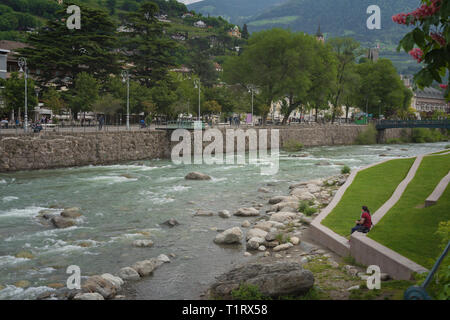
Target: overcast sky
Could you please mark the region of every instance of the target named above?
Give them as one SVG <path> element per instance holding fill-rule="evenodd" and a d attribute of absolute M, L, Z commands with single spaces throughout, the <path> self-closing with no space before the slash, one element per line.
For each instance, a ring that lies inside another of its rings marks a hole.
<path fill-rule="evenodd" d="M 189 4 L 202 1 L 204 0 L 178 0 L 178 1 L 183 3 L 185 4 Z"/>

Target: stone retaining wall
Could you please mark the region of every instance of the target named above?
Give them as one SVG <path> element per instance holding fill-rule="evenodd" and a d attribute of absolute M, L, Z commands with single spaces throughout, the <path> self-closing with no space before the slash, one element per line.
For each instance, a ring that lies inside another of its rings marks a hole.
<path fill-rule="evenodd" d="M 54 133 L 44 132 L 37 134 L 0 135 L 0 172 L 68 167 L 90 165 L 101 165 L 140 160 L 162 158 L 169 158 L 172 148 L 176 143 L 170 141 L 170 132 L 149 130 L 125 132 L 63 133 Z M 351 125 L 313 125 L 298 127 L 294 126 L 275 128 L 279 130 L 280 146 L 291 140 L 300 142 L 305 146 L 336 145 L 348 145 L 353 143 L 360 132 L 364 130 L 367 126 Z M 270 137 L 268 143 L 270 148 Z M 401 133 L 399 131 L 393 135 Z"/>

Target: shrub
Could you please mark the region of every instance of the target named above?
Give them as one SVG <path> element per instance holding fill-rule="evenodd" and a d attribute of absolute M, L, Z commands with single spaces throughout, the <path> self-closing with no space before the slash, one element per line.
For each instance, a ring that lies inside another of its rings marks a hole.
<path fill-rule="evenodd" d="M 390 138 L 392 139 L 387 139 L 386 144 L 401 144 L 403 141 L 401 139 L 397 138 Z"/>
<path fill-rule="evenodd" d="M 366 130 L 365 130 L 358 135 L 355 141 L 355 143 L 361 145 L 365 145 L 376 144 L 377 131 L 374 125 L 369 125 Z"/>
<path fill-rule="evenodd" d="M 447 137 L 439 130 L 435 129 L 419 128 L 414 128 L 412 131 L 412 141 L 415 143 L 426 143 L 426 142 L 430 143 L 432 142 L 447 141 Z"/>
<path fill-rule="evenodd" d="M 344 174 L 349 174 L 351 172 L 351 168 L 349 166 L 345 165 L 341 170 L 341 173 Z"/>
<path fill-rule="evenodd" d="M 259 286 L 244 283 L 240 285 L 239 289 L 232 290 L 231 294 L 233 299 L 236 300 L 265 300 L 265 298 L 260 291 L 258 287 Z"/>
<path fill-rule="evenodd" d="M 307 216 L 311 216 L 312 215 L 318 211 L 316 208 L 312 207 L 311 206 L 315 203 L 312 201 L 300 201 L 298 211 L 303 213 Z"/>
<path fill-rule="evenodd" d="M 305 209 L 304 213 L 306 216 L 310 216 L 316 213 L 317 211 L 317 209 L 313 207 L 309 207 Z"/>
<path fill-rule="evenodd" d="M 304 146 L 303 144 L 295 140 L 289 140 L 284 143 L 283 148 L 285 151 L 292 152 L 297 152 L 302 150 Z"/>

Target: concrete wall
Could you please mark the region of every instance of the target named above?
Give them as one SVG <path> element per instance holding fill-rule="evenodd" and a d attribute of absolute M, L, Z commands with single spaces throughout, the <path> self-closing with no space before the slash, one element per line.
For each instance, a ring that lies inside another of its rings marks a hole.
<path fill-rule="evenodd" d="M 385 143 L 390 139 L 397 139 L 409 137 L 412 135 L 412 129 L 410 128 L 394 128 L 390 129 L 387 129 L 378 131 L 377 142 L 381 144 Z"/>
<path fill-rule="evenodd" d="M 169 158 L 173 146 L 178 143 L 170 141 L 170 133 L 163 131 L 143 131 L 119 132 L 83 133 L 63 133 L 43 132 L 39 134 L 26 134 L 12 135 L 0 134 L 0 172 L 24 170 L 45 169 L 90 165 L 100 165 L 140 160 L 160 158 Z M 350 125 L 346 126 L 330 125 L 312 125 L 299 127 L 294 126 L 275 128 L 279 130 L 280 146 L 291 140 L 300 142 L 307 146 L 334 145 L 347 145 L 353 143 L 360 132 L 364 130 L 366 126 Z M 270 148 L 270 134 L 267 144 Z M 210 144 L 204 142 L 204 146 Z"/>

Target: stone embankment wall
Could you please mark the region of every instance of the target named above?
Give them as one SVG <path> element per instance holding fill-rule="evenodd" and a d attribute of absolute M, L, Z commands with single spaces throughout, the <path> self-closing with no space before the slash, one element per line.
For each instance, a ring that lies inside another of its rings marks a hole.
<path fill-rule="evenodd" d="M 132 161 L 162 158 L 169 158 L 173 147 L 176 143 L 171 141 L 170 133 L 165 131 L 148 131 L 86 133 L 51 133 L 8 135 L 0 135 L 0 172 L 25 170 L 46 169 L 90 165 L 102 165 Z M 287 127 L 279 128 L 280 147 L 288 141 L 293 140 L 301 142 L 306 146 L 335 145 L 347 145 L 353 143 L 360 132 L 364 130 L 365 126 L 350 125 L 346 126 L 330 125 L 325 126 Z M 400 137 L 399 131 L 389 136 Z M 270 147 L 270 137 L 268 143 Z"/>

